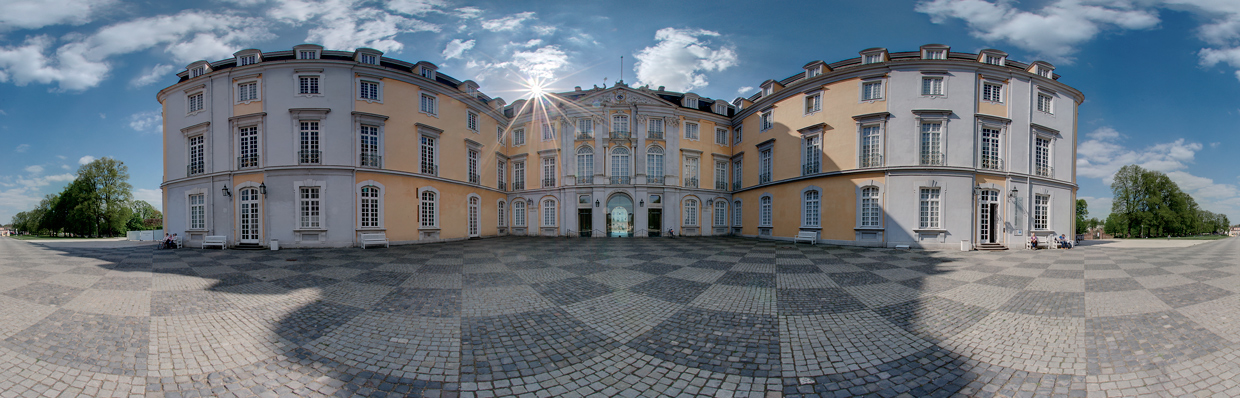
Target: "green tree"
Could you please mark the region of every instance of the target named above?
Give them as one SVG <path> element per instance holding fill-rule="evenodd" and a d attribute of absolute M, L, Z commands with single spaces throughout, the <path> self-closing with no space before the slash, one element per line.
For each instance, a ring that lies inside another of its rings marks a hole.
<path fill-rule="evenodd" d="M 123 231 L 126 222 L 130 217 L 131 210 L 128 203 L 132 200 L 132 187 L 128 182 L 129 175 L 127 166 L 122 162 L 109 157 L 105 157 L 93 161 L 81 167 L 78 172 L 78 178 L 94 188 L 93 199 L 88 209 L 95 222 L 95 235 L 114 235 Z"/>
<path fill-rule="evenodd" d="M 131 215 L 126 224 L 126 230 L 144 230 L 157 229 L 156 225 L 162 223 L 162 213 L 149 203 L 141 200 L 135 200 L 131 202 Z"/>
<path fill-rule="evenodd" d="M 1123 234 L 1127 236 L 1132 236 L 1133 222 L 1141 217 L 1143 198 L 1141 189 L 1144 170 L 1136 165 L 1128 165 L 1122 167 L 1114 176 L 1111 186 L 1113 193 L 1112 215 L 1120 218 L 1116 221 L 1122 220 L 1124 229 Z M 1111 217 L 1108 217 L 1107 227 L 1111 227 Z M 1109 234 L 1118 234 L 1121 232 L 1108 230 Z"/>
<path fill-rule="evenodd" d="M 1082 234 L 1086 232 L 1088 228 L 1087 224 L 1088 208 L 1087 200 L 1081 199 L 1077 199 L 1076 202 L 1076 234 Z"/>

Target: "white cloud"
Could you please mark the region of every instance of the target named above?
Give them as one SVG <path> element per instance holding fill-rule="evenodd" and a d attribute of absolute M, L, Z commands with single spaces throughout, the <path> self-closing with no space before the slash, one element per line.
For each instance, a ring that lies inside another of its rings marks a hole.
<path fill-rule="evenodd" d="M 141 112 L 133 114 L 129 117 L 130 121 L 129 126 L 137 132 L 146 133 L 156 133 L 161 131 L 162 127 L 162 112 L 158 110 L 153 111 Z"/>
<path fill-rule="evenodd" d="M 742 86 L 744 87 L 740 87 L 737 91 L 737 94 L 741 96 L 750 95 L 753 93 L 754 87 L 750 86 Z"/>
<path fill-rule="evenodd" d="M 455 15 L 463 19 L 473 19 L 481 17 L 482 10 L 476 7 L 464 7 L 455 9 Z"/>
<path fill-rule="evenodd" d="M 157 82 L 163 79 L 171 79 L 173 75 L 169 74 L 176 68 L 172 65 L 160 64 L 156 64 L 149 68 L 148 68 L 140 75 L 131 80 L 129 84 L 131 88 L 137 88 L 146 86 Z"/>
<path fill-rule="evenodd" d="M 558 29 L 553 26 L 534 26 L 532 29 L 536 34 L 544 36 L 554 34 Z"/>
<path fill-rule="evenodd" d="M 1178 139 L 1172 142 L 1157 143 L 1138 150 L 1133 150 L 1121 145 L 1124 135 L 1109 127 L 1102 127 L 1086 135 L 1086 140 L 1079 144 L 1077 150 L 1077 176 L 1092 178 L 1100 178 L 1109 185 L 1115 172 L 1124 165 L 1136 164 L 1144 168 L 1165 172 L 1184 170 L 1194 159 L 1195 153 L 1203 148 L 1202 144 Z"/>
<path fill-rule="evenodd" d="M 71 168 L 70 166 L 66 164 L 62 164 L 61 167 L 64 170 L 71 170 Z"/>
<path fill-rule="evenodd" d="M 318 2 L 312 2 L 304 0 L 278 0 L 278 6 L 269 10 L 268 15 L 274 19 L 295 25 L 309 22 L 317 26 L 309 30 L 306 41 L 319 43 L 330 49 L 351 50 L 361 47 L 367 47 L 386 52 L 396 52 L 403 49 L 403 44 L 394 38 L 401 33 L 428 31 L 439 32 L 440 26 L 420 20 L 390 13 L 381 9 L 361 6 L 364 2 L 357 0 L 329 0 Z M 400 2 L 397 7 L 403 9 L 407 6 L 410 11 L 420 10 L 419 2 Z"/>
<path fill-rule="evenodd" d="M 42 199 L 44 188 L 54 183 L 63 183 L 72 181 L 76 178 L 73 174 L 65 173 L 60 175 L 26 177 L 16 176 L 0 176 L 0 223 L 8 223 L 14 214 L 34 208 Z"/>
<path fill-rule="evenodd" d="M 511 64 L 527 76 L 548 78 L 553 76 L 555 72 L 568 65 L 568 56 L 556 46 L 546 46 L 533 51 L 520 51 L 513 54 Z"/>
<path fill-rule="evenodd" d="M 481 23 L 482 28 L 492 32 L 513 31 L 521 27 L 525 21 L 535 19 L 535 12 L 524 12 L 496 19 L 486 20 Z"/>
<path fill-rule="evenodd" d="M 15 151 L 19 153 L 23 153 L 30 149 L 31 146 L 28 144 L 19 144 L 15 149 Z"/>
<path fill-rule="evenodd" d="M 42 166 L 36 165 L 32 165 L 25 168 L 24 169 L 25 171 L 31 174 L 37 174 L 35 175 L 42 173 L 44 170 Z"/>
<path fill-rule="evenodd" d="M 104 113 L 100 113 L 98 114 L 101 119 L 106 119 L 106 114 Z"/>
<path fill-rule="evenodd" d="M 1110 197 L 1102 198 L 1083 196 L 1077 198 L 1086 200 L 1088 211 L 1088 218 L 1096 218 L 1105 221 L 1106 217 L 1110 214 L 1112 208 L 1113 198 Z"/>
<path fill-rule="evenodd" d="M 703 39 L 720 36 L 715 32 L 704 30 L 665 28 L 656 32 L 655 39 L 658 43 L 654 46 L 645 48 L 636 54 L 637 62 L 635 67 L 640 85 L 664 86 L 673 91 L 687 91 L 708 86 L 708 80 L 702 72 L 722 71 L 737 64 L 737 55 L 734 48 L 728 46 L 710 47 L 710 42 Z"/>
<path fill-rule="evenodd" d="M 386 5 L 389 10 L 411 15 L 424 15 L 436 9 L 447 5 L 446 1 L 438 0 L 390 0 Z"/>
<path fill-rule="evenodd" d="M 67 157 L 62 155 L 56 155 L 56 157 L 62 160 L 67 160 Z"/>
<path fill-rule="evenodd" d="M 81 165 L 85 165 L 95 160 L 96 158 L 92 156 L 88 155 L 81 157 L 77 162 Z"/>
<path fill-rule="evenodd" d="M 159 209 L 162 207 L 163 198 L 161 189 L 151 189 L 137 188 L 132 191 L 134 200 L 142 200 L 147 202 Z"/>
<path fill-rule="evenodd" d="M 7 112 L 2 109 L 0 109 L 0 115 L 7 115 Z"/>
<path fill-rule="evenodd" d="M 506 50 L 510 48 L 529 48 L 538 46 L 543 43 L 543 39 L 532 39 L 523 43 L 509 42 L 503 46 L 503 49 Z"/>
<path fill-rule="evenodd" d="M 218 59 L 227 57 L 245 44 L 273 37 L 266 29 L 268 23 L 260 19 L 234 15 L 195 11 L 186 11 L 178 14 L 141 18 L 106 26 L 89 36 L 70 35 L 61 39 L 67 43 L 54 47 L 57 40 L 45 35 L 29 37 L 20 45 L 0 47 L 0 82 L 12 80 L 17 86 L 35 82 L 45 84 L 57 83 L 62 90 L 82 90 L 96 86 L 107 76 L 112 66 L 108 61 L 110 57 L 161 47 L 178 62 L 188 63 L 200 59 Z"/>
<path fill-rule="evenodd" d="M 81 25 L 90 22 L 95 14 L 114 4 L 115 0 L 6 0 L 0 2 L 0 31 L 15 29 L 35 29 L 47 26 L 62 24 Z"/>
<path fill-rule="evenodd" d="M 459 39 L 454 39 L 448 43 L 442 53 L 443 57 L 447 59 L 461 58 L 462 54 L 466 51 L 474 47 L 475 43 L 473 39 L 467 41 L 463 41 Z"/>
<path fill-rule="evenodd" d="M 1022 11 L 1014 7 L 1015 2 L 1001 1 L 994 3 L 983 0 L 936 0 L 917 4 L 915 10 L 929 15 L 933 23 L 943 23 L 952 18 L 957 18 L 966 22 L 974 37 L 991 42 L 1002 41 L 1039 54 L 1055 62 L 1071 62 L 1077 46 L 1094 38 L 1105 28 L 1127 29 L 1129 30 L 1154 28 L 1160 21 L 1156 10 L 1136 7 L 1128 1 L 1116 1 L 1105 4 L 1094 1 L 1070 0 L 1055 0 L 1036 11 Z"/>
<path fill-rule="evenodd" d="M 1221 142 L 1212 142 L 1208 144 L 1211 149 L 1218 148 L 1221 144 Z"/>

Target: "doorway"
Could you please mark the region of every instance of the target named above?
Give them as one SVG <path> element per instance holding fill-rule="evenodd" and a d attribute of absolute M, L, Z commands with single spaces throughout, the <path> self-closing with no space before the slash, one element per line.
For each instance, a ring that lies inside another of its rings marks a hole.
<path fill-rule="evenodd" d="M 255 188 L 244 188 L 239 190 L 238 194 L 239 198 L 239 243 L 244 244 L 258 244 L 260 241 L 261 220 L 259 190 Z"/>
<path fill-rule="evenodd" d="M 632 237 L 634 220 L 633 213 L 633 202 L 629 196 L 622 194 L 617 194 L 609 198 L 607 204 L 608 211 L 606 215 L 607 223 L 607 232 L 609 237 Z"/>
<path fill-rule="evenodd" d="M 661 228 L 662 224 L 661 209 L 648 209 L 648 236 L 653 237 L 657 237 L 661 236 Z"/>
<path fill-rule="evenodd" d="M 979 200 L 979 243 L 997 243 L 998 236 L 997 232 L 998 218 L 998 199 L 999 191 L 993 190 L 981 190 Z"/>
<path fill-rule="evenodd" d="M 480 227 L 479 223 L 480 215 L 480 199 L 475 196 L 471 196 L 468 201 L 468 231 L 469 237 L 480 237 Z"/>
<path fill-rule="evenodd" d="M 592 209 L 578 209 L 578 215 L 579 237 L 591 237 L 593 232 L 592 223 Z"/>

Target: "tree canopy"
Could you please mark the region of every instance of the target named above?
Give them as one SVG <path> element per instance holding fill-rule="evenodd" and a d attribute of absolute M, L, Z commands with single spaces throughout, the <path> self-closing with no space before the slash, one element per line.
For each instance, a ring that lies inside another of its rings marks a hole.
<path fill-rule="evenodd" d="M 1115 175 L 1111 186 L 1114 197 L 1111 215 L 1105 220 L 1104 229 L 1109 234 L 1131 237 L 1169 236 L 1182 236 L 1225 232 L 1230 222 L 1226 216 L 1201 209 L 1191 196 L 1182 191 L 1165 173 L 1144 169 L 1136 165 L 1128 165 L 1121 168 Z"/>
<path fill-rule="evenodd" d="M 79 236 L 114 236 L 128 229 L 152 229 L 155 220 L 162 225 L 162 215 L 149 203 L 132 200 L 132 187 L 128 182 L 129 176 L 127 167 L 123 162 L 107 157 L 93 161 L 79 168 L 76 178 L 58 194 L 47 195 L 36 208 L 16 214 L 11 221 L 15 229 L 37 233 L 68 234 Z M 139 217 L 135 223 L 134 217 Z"/>

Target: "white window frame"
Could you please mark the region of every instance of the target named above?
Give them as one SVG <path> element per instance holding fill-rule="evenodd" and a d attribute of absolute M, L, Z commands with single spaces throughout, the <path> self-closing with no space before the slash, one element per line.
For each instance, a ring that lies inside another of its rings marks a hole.
<path fill-rule="evenodd" d="M 357 99 L 363 101 L 370 103 L 383 103 L 383 94 L 384 88 L 383 79 L 369 78 L 359 78 L 356 79 L 356 87 L 358 88 Z M 367 84 L 373 84 L 375 87 L 374 94 L 374 98 L 369 98 L 365 96 L 365 90 L 362 88 Z"/>
<path fill-rule="evenodd" d="M 326 229 L 326 208 L 324 204 L 324 186 L 308 184 L 302 185 L 296 185 L 298 224 L 298 230 L 321 230 Z M 317 198 L 306 198 L 307 193 L 317 193 Z M 308 206 L 314 206 L 315 212 L 307 213 Z"/>
<path fill-rule="evenodd" d="M 481 119 L 479 113 L 471 110 L 466 110 L 466 129 L 474 133 L 479 133 L 480 129 Z"/>
<path fill-rule="evenodd" d="M 434 187 L 428 186 L 417 189 L 418 217 L 418 228 L 421 230 L 436 230 L 440 228 L 440 218 L 442 197 L 440 192 Z M 426 194 L 432 194 L 428 200 Z"/>
<path fill-rule="evenodd" d="M 513 210 L 512 208 L 513 226 L 516 227 L 527 227 L 528 205 L 527 200 L 521 199 L 516 199 L 512 201 Z"/>
<path fill-rule="evenodd" d="M 581 118 L 576 121 L 575 126 L 577 130 L 577 135 L 582 135 L 586 137 L 593 138 L 595 129 L 595 122 L 593 118 Z"/>
<path fill-rule="evenodd" d="M 983 102 L 987 102 L 999 104 L 1003 104 L 1005 95 L 1004 94 L 1005 84 L 993 81 L 984 81 L 981 87 L 981 92 L 979 96 Z"/>
<path fill-rule="evenodd" d="M 1055 145 L 1055 140 L 1053 136 L 1042 132 L 1036 132 L 1033 134 L 1031 159 L 1033 164 L 1033 169 L 1031 174 L 1042 177 L 1053 178 L 1054 174 L 1053 169 L 1054 161 L 1053 154 L 1053 149 Z M 1037 142 L 1041 140 L 1046 142 L 1045 153 L 1043 157 L 1043 164 L 1039 164 L 1039 153 L 1042 149 Z M 1046 173 L 1044 174 L 1039 171 L 1041 167 L 1046 167 Z"/>
<path fill-rule="evenodd" d="M 684 122 L 684 138 L 691 141 L 700 141 L 700 124 L 693 122 Z"/>
<path fill-rule="evenodd" d="M 1048 93 L 1042 92 L 1038 92 L 1036 95 L 1036 109 L 1044 113 L 1054 115 L 1054 96 Z"/>
<path fill-rule="evenodd" d="M 1047 194 L 1035 194 L 1034 199 L 1032 229 L 1040 231 L 1050 230 L 1051 195 Z"/>
<path fill-rule="evenodd" d="M 506 209 L 507 204 L 504 199 L 497 199 L 497 226 L 502 228 L 507 226 L 507 221 L 506 219 L 509 212 Z"/>
<path fill-rule="evenodd" d="M 202 171 L 198 173 L 191 173 L 187 169 L 187 176 L 205 174 L 207 169 L 206 164 L 207 157 L 206 154 L 206 139 L 207 135 L 203 132 L 187 136 L 187 166 L 191 166 L 195 163 L 202 163 Z M 198 162 L 195 162 L 195 153 L 199 157 Z M 199 142 L 195 144 L 196 138 Z"/>
<path fill-rule="evenodd" d="M 320 59 L 319 50 L 306 50 L 297 50 L 297 60 L 311 60 Z"/>
<path fill-rule="evenodd" d="M 418 170 L 420 174 L 438 176 L 440 170 L 440 158 L 439 154 L 440 146 L 440 134 L 435 133 L 424 129 L 419 129 L 418 139 L 417 143 L 419 164 L 418 162 Z M 425 163 L 431 165 L 433 169 L 428 173 L 424 168 Z M 431 158 L 429 163 L 425 160 L 428 154 Z M 426 147 L 428 142 L 430 147 L 429 154 Z"/>
<path fill-rule="evenodd" d="M 525 160 L 520 160 L 516 161 L 513 161 L 513 188 L 515 191 L 517 185 L 522 185 L 522 191 L 529 188 L 525 186 L 526 180 L 526 173 Z"/>
<path fill-rule="evenodd" d="M 504 135 L 505 130 L 504 126 L 500 125 L 501 126 L 497 126 L 497 133 L 496 137 L 497 141 L 497 145 L 501 147 L 506 146 L 506 141 Z"/>
<path fill-rule="evenodd" d="M 773 169 L 773 145 L 759 149 L 759 168 L 758 172 L 759 180 L 759 184 L 774 182 Z M 769 176 L 767 182 L 762 182 L 761 179 L 763 175 Z"/>
<path fill-rule="evenodd" d="M 650 118 L 647 121 L 648 138 L 653 135 L 651 133 L 659 132 L 659 139 L 666 139 L 665 130 L 665 123 L 663 119 L 659 118 Z"/>
<path fill-rule="evenodd" d="M 542 177 L 540 181 L 540 187 L 549 188 L 558 185 L 557 176 L 557 160 L 555 156 L 542 156 L 540 159 L 540 173 Z M 547 180 L 551 180 L 556 184 L 549 186 L 544 185 Z"/>
<path fill-rule="evenodd" d="M 941 97 L 945 95 L 946 77 L 944 76 L 922 76 L 921 81 L 921 95 L 929 97 Z"/>
<path fill-rule="evenodd" d="M 868 64 L 883 63 L 883 54 L 881 53 L 863 54 L 862 59 L 862 64 Z"/>
<path fill-rule="evenodd" d="M 715 132 L 715 141 L 716 145 L 727 147 L 730 146 L 728 136 L 729 136 L 727 128 L 721 127 L 716 127 Z"/>
<path fill-rule="evenodd" d="M 252 155 L 257 159 L 254 165 L 244 168 L 252 168 L 261 167 L 262 149 L 262 145 L 263 141 L 261 123 L 247 123 L 236 128 L 236 141 L 237 154 L 239 158 L 243 158 L 248 155 Z M 248 145 L 243 142 L 246 138 L 243 134 L 246 129 L 254 129 L 253 138 L 254 144 Z M 239 161 L 236 169 L 243 169 Z M 245 148 L 250 145 L 250 148 Z"/>
<path fill-rule="evenodd" d="M 471 183 L 482 184 L 481 179 L 481 172 L 480 168 L 481 164 L 481 152 L 470 147 L 467 151 L 467 174 L 466 181 L 468 181 L 469 177 L 475 175 L 477 176 L 476 182 L 469 182 Z"/>
<path fill-rule="evenodd" d="M 884 164 L 884 144 L 885 122 L 868 122 L 866 123 L 858 123 L 858 142 L 857 146 L 858 160 L 857 168 L 865 168 L 882 167 Z M 876 130 L 874 141 L 872 145 L 873 150 L 867 150 L 869 147 L 867 143 L 867 133 L 871 129 Z M 873 155 L 877 155 L 877 159 L 871 159 L 872 164 L 866 164 L 864 160 Z"/>
<path fill-rule="evenodd" d="M 293 78 L 294 82 L 294 96 L 301 97 L 320 97 L 324 96 L 324 83 L 325 81 L 322 73 L 310 73 L 300 72 L 294 74 Z M 301 81 L 302 78 L 315 79 L 315 88 L 318 92 L 302 92 Z"/>
<path fill-rule="evenodd" d="M 252 53 L 238 56 L 236 60 L 236 65 L 239 67 L 251 65 L 255 64 L 259 62 L 259 53 Z"/>
<path fill-rule="evenodd" d="M 773 117 L 773 109 L 768 109 L 762 112 L 761 111 L 759 118 L 760 132 L 764 132 L 769 130 L 773 128 L 774 124 Z"/>
<path fill-rule="evenodd" d="M 947 53 L 948 49 L 925 49 L 923 55 L 923 59 L 932 60 L 945 60 Z"/>
<path fill-rule="evenodd" d="M 207 98 L 205 94 L 206 90 L 204 89 L 199 89 L 197 90 L 188 92 L 186 96 L 186 116 L 193 116 L 203 112 L 207 106 Z M 197 107 L 195 107 L 195 98 L 198 97 Z"/>
<path fill-rule="evenodd" d="M 742 142 L 743 138 L 743 126 L 736 126 L 733 132 L 733 146 L 738 145 Z"/>
<path fill-rule="evenodd" d="M 715 159 L 714 176 L 714 181 L 716 185 L 722 184 L 725 187 L 724 190 L 728 190 L 728 174 L 729 162 L 726 160 Z"/>
<path fill-rule="evenodd" d="M 358 62 L 363 64 L 374 65 L 380 65 L 380 55 L 371 53 L 361 53 L 358 57 Z"/>
<path fill-rule="evenodd" d="M 551 121 L 548 121 L 540 123 L 541 129 L 542 142 L 555 141 L 555 125 Z"/>
<path fill-rule="evenodd" d="M 526 141 L 525 132 L 525 128 L 520 128 L 512 130 L 513 145 L 514 147 L 521 146 L 525 145 Z"/>
<path fill-rule="evenodd" d="M 210 218 L 207 212 L 208 207 L 207 202 L 208 189 L 204 188 L 198 188 L 187 192 L 185 198 L 188 211 L 187 214 L 188 221 L 187 226 L 187 231 L 207 231 Z M 195 199 L 200 200 L 200 203 L 195 203 Z M 198 216 L 197 220 L 194 219 Z"/>
<path fill-rule="evenodd" d="M 731 210 L 732 224 L 733 227 L 741 227 L 743 219 L 743 211 L 742 200 L 737 199 L 733 201 Z"/>
<path fill-rule="evenodd" d="M 759 212 L 759 228 L 773 228 L 773 197 L 769 194 L 763 194 L 759 199 L 759 204 L 758 208 Z"/>
<path fill-rule="evenodd" d="M 646 149 L 646 173 L 648 177 L 664 177 L 665 150 L 661 146 L 653 145 Z"/>
<path fill-rule="evenodd" d="M 204 64 L 204 66 L 200 66 L 189 69 L 189 78 L 194 78 L 199 77 L 207 73 L 207 68 Z"/>
<path fill-rule="evenodd" d="M 630 120 L 627 114 L 612 114 L 611 131 L 616 132 L 631 132 Z M 621 126 L 624 129 L 620 129 Z"/>
<path fill-rule="evenodd" d="M 882 224 L 882 212 L 881 199 L 882 191 L 880 187 L 873 185 L 867 185 L 858 188 L 858 228 L 880 228 Z M 874 195 L 867 195 L 867 191 L 872 191 Z"/>
<path fill-rule="evenodd" d="M 918 202 L 919 216 L 918 230 L 942 230 L 942 223 L 944 216 L 942 202 L 942 187 L 928 187 L 924 186 L 919 188 Z"/>
<path fill-rule="evenodd" d="M 439 114 L 438 111 L 440 108 L 439 98 L 437 94 L 425 91 L 420 91 L 418 96 L 419 102 L 418 112 L 424 114 L 437 118 Z M 428 109 L 427 103 L 431 109 Z"/>
<path fill-rule="evenodd" d="M 728 202 L 723 199 L 719 199 L 714 202 L 713 210 L 714 216 L 712 225 L 716 227 L 724 227 L 728 226 L 727 218 L 728 216 Z"/>
<path fill-rule="evenodd" d="M 693 197 L 685 198 L 683 207 L 684 211 L 684 216 L 682 221 L 684 226 L 699 226 L 699 217 L 700 201 Z"/>
<path fill-rule="evenodd" d="M 694 188 L 701 188 L 700 169 L 700 155 L 689 155 L 687 154 L 682 157 L 682 172 L 684 180 L 681 185 L 686 185 L 689 179 L 695 179 L 698 183 Z"/>
<path fill-rule="evenodd" d="M 919 120 L 918 138 L 919 158 L 919 164 L 924 165 L 946 166 L 946 157 L 944 148 L 947 120 L 931 119 Z M 937 162 L 933 159 L 937 155 Z M 938 126 L 936 129 L 930 126 Z M 928 137 L 935 139 L 927 140 Z"/>
<path fill-rule="evenodd" d="M 588 145 L 583 145 L 576 150 L 576 163 L 577 167 L 576 174 L 577 178 L 592 182 L 594 173 L 594 149 Z"/>
<path fill-rule="evenodd" d="M 322 137 L 322 120 L 316 120 L 307 119 L 296 121 L 297 135 L 297 144 L 296 149 L 298 164 L 323 164 Z M 302 151 L 319 151 L 313 162 L 308 161 L 303 162 Z M 302 128 L 305 123 L 312 123 L 315 128 L 311 129 Z M 312 132 L 314 134 L 306 134 Z"/>
<path fill-rule="evenodd" d="M 822 110 L 822 91 L 815 91 L 804 95 L 804 111 L 803 115 L 807 116 L 815 114 Z"/>
<path fill-rule="evenodd" d="M 801 204 L 801 228 L 821 228 L 822 208 L 822 189 L 815 186 L 811 186 L 802 190 L 800 194 Z"/>
<path fill-rule="evenodd" d="M 735 190 L 739 189 L 742 184 L 743 180 L 743 159 L 736 159 L 732 161 L 732 174 L 731 179 L 734 186 L 732 187 L 734 191 Z"/>
<path fill-rule="evenodd" d="M 632 173 L 633 154 L 629 148 L 624 146 L 614 146 L 609 153 L 611 166 L 609 176 L 614 177 L 630 177 Z"/>
<path fill-rule="evenodd" d="M 698 98 L 694 97 L 686 97 L 685 100 L 685 107 L 693 109 L 698 109 L 699 105 L 699 101 Z"/>
<path fill-rule="evenodd" d="M 886 86 L 884 78 L 876 78 L 872 79 L 864 79 L 859 82 L 859 102 L 870 102 L 883 101 L 885 97 L 885 92 Z"/>
<path fill-rule="evenodd" d="M 558 201 L 556 199 L 548 197 L 540 201 L 541 219 L 542 227 L 555 227 L 558 225 L 557 208 Z"/>
<path fill-rule="evenodd" d="M 248 104 L 262 100 L 262 90 L 261 79 L 257 78 L 249 78 L 247 79 L 239 79 L 234 82 L 233 88 L 235 92 L 234 98 L 235 100 L 235 104 Z M 253 98 L 243 98 L 242 95 L 243 91 L 241 86 L 252 84 L 254 85 Z"/>
<path fill-rule="evenodd" d="M 375 229 L 380 230 L 384 229 L 384 205 L 385 187 L 381 184 L 373 180 L 368 180 L 356 184 L 355 190 L 358 206 L 357 216 L 358 224 L 356 228 L 361 229 Z M 362 194 L 364 188 L 373 188 L 377 190 L 376 195 L 374 198 L 376 206 L 374 216 L 376 218 L 373 225 L 366 225 L 365 214 L 365 202 L 369 199 Z"/>

